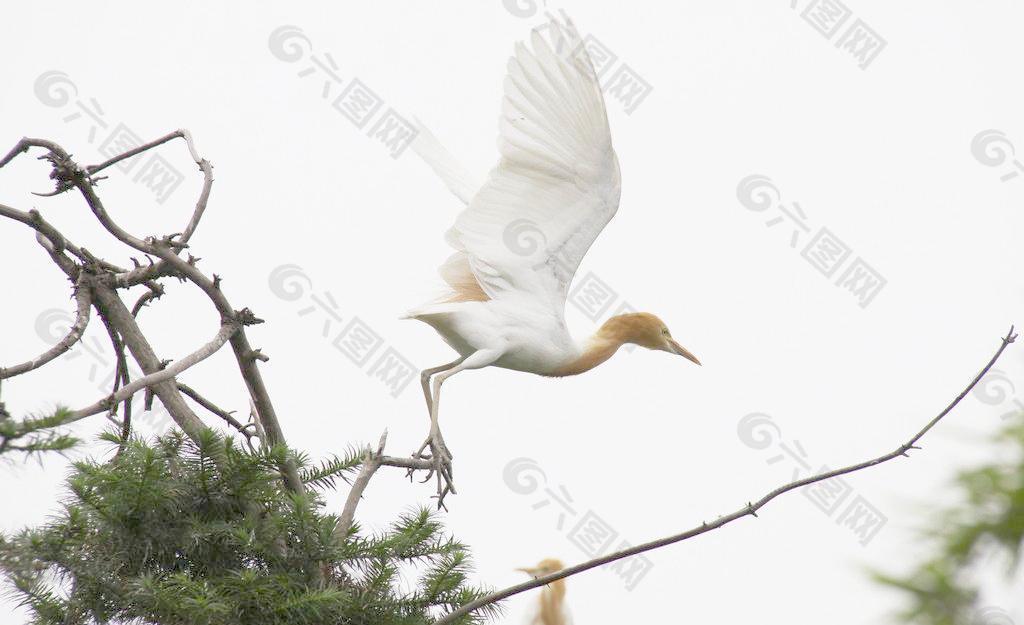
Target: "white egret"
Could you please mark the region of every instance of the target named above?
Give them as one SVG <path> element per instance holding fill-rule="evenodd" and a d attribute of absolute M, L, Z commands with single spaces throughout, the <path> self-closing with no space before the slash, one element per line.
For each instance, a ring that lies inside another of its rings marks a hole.
<path fill-rule="evenodd" d="M 554 377 L 580 374 L 604 362 L 626 342 L 675 354 L 700 364 L 697 358 L 673 339 L 664 323 L 652 313 L 631 313 L 611 317 L 589 338 L 578 342 L 569 334 L 564 316 L 567 291 L 582 258 L 618 208 L 620 193 L 619 165 L 612 144 L 601 86 L 585 46 L 571 21 L 564 17 L 533 30 L 529 47 L 519 42 L 507 65 L 498 140 L 500 159 L 481 186 L 422 125 L 412 146 L 466 206 L 445 237 L 456 251 L 439 269 L 449 291 L 440 298 L 410 311 L 406 316 L 430 324 L 459 355 L 455 361 L 422 371 L 421 379 L 430 414 L 430 435 L 414 456 L 432 459 L 438 482 L 439 506 L 453 489 L 450 455 L 437 422 L 442 382 L 462 371 L 492 366 Z"/>

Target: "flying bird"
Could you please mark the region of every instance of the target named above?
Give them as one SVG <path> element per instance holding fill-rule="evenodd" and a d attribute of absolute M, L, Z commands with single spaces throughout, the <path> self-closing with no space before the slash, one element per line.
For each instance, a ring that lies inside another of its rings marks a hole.
<path fill-rule="evenodd" d="M 543 588 L 537 601 L 527 615 L 524 625 L 572 625 L 572 618 L 565 602 L 566 584 L 564 578 L 550 583 Z M 561 570 L 564 566 L 560 560 L 550 558 L 542 560 L 537 566 L 516 569 L 536 578 L 541 577 Z"/>
<path fill-rule="evenodd" d="M 529 47 L 519 42 L 507 64 L 498 139 L 500 160 L 480 185 L 421 123 L 412 146 L 466 206 L 445 236 L 455 251 L 439 269 L 447 288 L 443 296 L 408 312 L 405 317 L 430 324 L 459 355 L 455 361 L 421 371 L 421 381 L 430 415 L 430 435 L 413 457 L 432 460 L 433 469 L 425 479 L 437 474 L 438 506 L 453 488 L 451 456 L 437 424 L 442 383 L 459 372 L 491 366 L 554 377 L 582 374 L 607 360 L 625 343 L 679 355 L 699 365 L 699 360 L 672 337 L 664 322 L 650 312 L 629 313 L 611 317 L 589 339 L 575 340 L 566 326 L 564 310 L 570 283 L 587 250 L 618 209 L 621 185 L 618 160 L 613 149 L 601 86 L 585 46 L 572 22 L 564 15 L 532 30 Z"/>

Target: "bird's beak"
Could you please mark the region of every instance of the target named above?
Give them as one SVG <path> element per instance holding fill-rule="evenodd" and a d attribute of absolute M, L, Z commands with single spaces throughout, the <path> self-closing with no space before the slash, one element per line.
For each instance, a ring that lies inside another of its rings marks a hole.
<path fill-rule="evenodd" d="M 669 342 L 672 352 L 685 358 L 698 365 L 702 363 L 690 352 L 673 339 L 669 339 Z"/>
<path fill-rule="evenodd" d="M 523 572 L 530 576 L 535 578 L 537 577 L 537 573 L 536 569 L 532 568 L 524 567 L 514 569 L 517 571 Z"/>

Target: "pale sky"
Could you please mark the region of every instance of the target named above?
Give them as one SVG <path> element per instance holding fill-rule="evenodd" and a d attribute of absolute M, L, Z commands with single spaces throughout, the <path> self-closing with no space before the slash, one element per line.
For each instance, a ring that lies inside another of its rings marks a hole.
<path fill-rule="evenodd" d="M 460 374 L 446 384 L 440 422 L 455 459 L 458 494 L 449 498 L 448 528 L 472 548 L 480 582 L 502 587 L 523 579 L 512 569 L 554 556 L 573 564 L 593 554 L 680 531 L 734 510 L 797 475 L 864 460 L 896 447 L 954 398 L 989 357 L 1012 322 L 1023 323 L 1024 166 L 1012 154 L 1024 144 L 1024 91 L 1019 80 L 1024 6 L 1004 0 L 958 3 L 812 0 L 632 3 L 397 2 L 194 4 L 186 5 L 22 3 L 7 8 L 0 32 L 0 153 L 26 135 L 55 139 L 84 163 L 100 162 L 113 147 L 187 128 L 216 172 L 210 206 L 192 245 L 205 271 L 218 273 L 235 307 L 247 306 L 267 322 L 248 334 L 272 359 L 261 367 L 291 445 L 320 457 L 389 433 L 388 453 L 410 454 L 427 434 L 428 418 L 414 370 L 449 362 L 454 354 L 427 325 L 397 318 L 437 292 L 436 268 L 450 253 L 441 237 L 462 206 L 403 140 L 404 122 L 420 118 L 466 167 L 482 178 L 496 161 L 497 118 L 506 59 L 547 10 L 565 8 L 585 36 L 602 76 L 624 186 L 620 211 L 583 261 L 566 315 L 573 331 L 584 336 L 624 307 L 657 313 L 705 366 L 637 348 L 578 378 L 555 380 L 495 369 Z M 913 531 L 928 520 L 927 504 L 951 502 L 946 485 L 953 474 L 993 455 L 985 440 L 1024 397 L 1024 348 L 1015 346 L 983 391 L 966 398 L 911 457 L 850 476 L 827 502 L 796 491 L 772 503 L 760 515 L 612 569 L 596 570 L 569 579 L 567 597 L 578 624 L 650 623 L 885 623 L 901 598 L 868 582 L 866 566 L 897 572 L 923 550 Z M 0 365 L 21 362 L 45 350 L 73 310 L 68 285 L 23 226 L 0 222 Z M 112 174 L 99 187 L 114 218 L 139 237 L 182 230 L 202 181 L 183 144 L 176 141 Z M 16 416 L 101 398 L 113 366 L 102 325 L 93 323 L 84 342 L 44 371 L 4 382 L 2 399 Z M 78 198 L 29 195 L 51 189 L 45 164 L 22 157 L 0 172 L 0 203 L 42 214 L 90 251 L 126 265 L 130 253 L 110 242 Z M 142 314 L 142 324 L 162 358 L 180 358 L 216 333 L 218 317 L 195 289 L 170 280 L 167 296 Z M 0 467 L 0 530 L 40 523 L 57 507 L 65 461 Z M 381 527 L 412 504 L 429 504 L 432 489 L 385 468 L 375 478 L 357 515 L 366 528 Z M 244 412 L 248 402 L 229 353 L 220 353 L 182 376 L 222 405 Z M 1024 603 L 994 578 L 983 600 L 1024 624 Z M 504 622 L 517 624 L 533 593 L 509 599 Z M 75 427 L 88 438 L 105 426 L 101 416 Z M 769 436 L 761 450 L 748 443 L 752 425 Z M 22 623 L 23 613 L 0 609 L 0 625 Z M 143 417 L 142 431 L 160 431 L 163 420 Z M 344 490 L 330 499 L 340 511 Z"/>

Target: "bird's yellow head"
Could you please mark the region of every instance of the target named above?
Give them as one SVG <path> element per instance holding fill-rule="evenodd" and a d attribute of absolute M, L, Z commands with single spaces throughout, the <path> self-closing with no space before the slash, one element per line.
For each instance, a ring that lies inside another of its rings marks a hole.
<path fill-rule="evenodd" d="M 564 564 L 560 560 L 553 558 L 548 558 L 543 560 L 533 567 L 524 567 L 515 569 L 536 578 L 556 572 L 564 568 Z"/>
<path fill-rule="evenodd" d="M 665 323 L 655 315 L 650 313 L 640 312 L 614 316 L 604 323 L 598 334 L 603 337 L 619 341 L 623 343 L 633 343 L 649 349 L 669 352 L 686 358 L 697 365 L 701 364 L 697 357 L 673 339 Z"/>
<path fill-rule="evenodd" d="M 539 610 L 532 623 L 540 625 L 567 625 L 568 621 L 563 607 L 566 592 L 565 579 L 559 579 L 547 585 L 539 597 Z M 543 560 L 534 567 L 527 567 L 516 569 L 536 578 L 541 577 L 563 569 L 564 565 L 559 559 L 548 558 Z"/>

